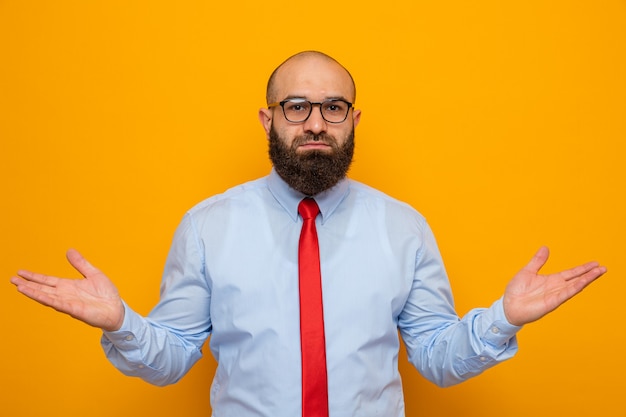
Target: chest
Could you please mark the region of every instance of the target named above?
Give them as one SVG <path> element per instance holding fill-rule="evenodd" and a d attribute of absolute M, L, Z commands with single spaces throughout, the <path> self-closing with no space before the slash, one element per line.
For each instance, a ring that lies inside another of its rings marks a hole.
<path fill-rule="evenodd" d="M 211 314 L 214 330 L 228 327 L 235 321 L 245 327 L 254 327 L 260 323 L 284 323 L 287 327 L 296 325 L 299 318 L 298 249 L 301 222 L 285 220 L 247 226 L 238 223 L 237 230 L 248 229 L 249 233 L 234 233 L 226 224 L 213 235 L 204 237 L 207 274 L 212 293 Z M 349 219 L 345 221 L 329 221 L 324 224 L 318 221 L 316 226 L 319 239 L 324 313 L 329 327 L 334 322 L 377 323 L 394 326 L 408 296 L 413 279 L 417 242 L 413 238 L 392 233 L 385 225 Z"/>

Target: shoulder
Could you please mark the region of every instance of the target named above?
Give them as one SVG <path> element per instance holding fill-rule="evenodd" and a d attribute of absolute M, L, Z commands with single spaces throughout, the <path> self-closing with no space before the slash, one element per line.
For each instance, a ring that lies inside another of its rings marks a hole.
<path fill-rule="evenodd" d="M 417 218 L 424 220 L 424 217 L 417 210 L 407 203 L 397 199 L 377 189 L 363 183 L 350 179 L 349 181 L 350 193 L 358 204 L 374 207 L 378 207 L 382 209 L 389 210 L 395 213 Z"/>
<path fill-rule="evenodd" d="M 379 190 L 367 185 L 350 179 L 350 189 L 347 200 L 347 209 L 353 213 L 360 219 L 364 219 L 369 223 L 375 223 L 397 236 L 405 235 L 409 236 L 416 235 L 422 236 L 426 233 L 430 233 L 430 228 L 427 221 L 423 215 L 406 202 L 397 199 Z"/>
<path fill-rule="evenodd" d="M 252 180 L 235 186 L 221 193 L 212 196 L 200 202 L 188 210 L 187 214 L 192 216 L 208 212 L 216 209 L 241 205 L 242 206 L 247 206 L 256 201 L 265 197 L 268 192 L 267 177 L 263 177 L 258 179 Z"/>

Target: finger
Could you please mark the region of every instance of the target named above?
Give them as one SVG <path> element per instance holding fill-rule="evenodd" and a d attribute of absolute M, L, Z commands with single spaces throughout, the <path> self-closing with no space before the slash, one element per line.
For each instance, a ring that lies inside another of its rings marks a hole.
<path fill-rule="evenodd" d="M 77 250 L 73 249 L 69 249 L 66 255 L 67 259 L 71 265 L 85 277 L 99 273 L 100 271 L 89 263 Z"/>
<path fill-rule="evenodd" d="M 44 286 L 55 287 L 60 279 L 53 276 L 46 275 L 25 270 L 21 270 L 17 272 L 18 277 L 13 277 L 17 279 L 15 283 L 13 279 L 10 281 L 16 285 L 19 281 L 26 282 L 30 282 L 40 284 Z"/>
<path fill-rule="evenodd" d="M 526 269 L 536 274 L 544 266 L 548 259 L 549 255 L 549 249 L 544 246 L 538 250 L 528 264 L 527 263 Z"/>
<path fill-rule="evenodd" d="M 589 262 L 585 264 L 577 266 L 568 270 L 561 272 L 561 276 L 566 280 L 570 280 L 578 278 L 599 267 L 599 262 Z M 600 271 L 595 271 L 598 272 Z"/>
<path fill-rule="evenodd" d="M 28 271 L 18 271 L 18 275 L 11 278 L 11 283 L 15 285 L 18 291 L 22 294 L 42 304 L 47 305 L 53 304 L 57 296 L 57 285 L 60 280 L 58 278 L 35 273 Z"/>
<path fill-rule="evenodd" d="M 25 280 L 14 276 L 10 281 L 15 284 L 18 291 L 19 292 L 29 298 L 41 304 L 55 308 L 58 303 L 56 293 L 56 288 Z"/>
<path fill-rule="evenodd" d="M 11 281 L 17 288 L 19 292 L 24 294 L 28 293 L 28 295 L 38 293 L 43 294 L 47 294 L 53 297 L 57 292 L 57 287 L 38 283 L 32 281 L 28 281 L 18 277 L 12 277 Z"/>
<path fill-rule="evenodd" d="M 579 275 L 570 280 L 575 283 L 575 286 L 581 289 L 585 287 L 594 281 L 599 278 L 607 272 L 607 268 L 603 266 L 596 266 Z"/>

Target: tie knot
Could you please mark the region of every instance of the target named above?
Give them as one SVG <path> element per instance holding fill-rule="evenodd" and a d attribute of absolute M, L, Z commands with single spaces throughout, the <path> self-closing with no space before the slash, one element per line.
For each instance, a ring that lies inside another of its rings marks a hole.
<path fill-rule="evenodd" d="M 300 215 L 301 215 L 303 219 L 308 219 L 315 218 L 319 212 L 319 208 L 317 204 L 314 199 L 310 198 L 304 198 L 300 203 L 298 207 L 298 211 Z"/>

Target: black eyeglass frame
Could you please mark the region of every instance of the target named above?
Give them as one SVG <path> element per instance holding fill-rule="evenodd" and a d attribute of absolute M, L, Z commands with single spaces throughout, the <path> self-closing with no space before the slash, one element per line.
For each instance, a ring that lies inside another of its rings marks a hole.
<path fill-rule="evenodd" d="M 279 102 L 272 103 L 267 106 L 269 108 L 279 106 L 283 109 L 283 114 L 286 120 L 292 123 L 302 123 L 306 122 L 311 115 L 313 110 L 314 105 L 319 105 L 320 113 L 323 119 L 327 122 L 333 124 L 338 124 L 346 121 L 349 113 L 354 104 L 343 99 L 327 99 L 321 102 L 312 102 L 308 100 L 299 98 L 289 98 L 291 99 L 286 99 Z M 289 102 L 294 103 L 310 103 L 309 113 L 303 120 L 299 121 L 293 121 L 288 118 L 285 112 L 284 105 Z M 331 103 L 334 102 L 341 102 L 346 104 L 347 108 L 345 116 L 341 121 L 331 121 L 327 119 L 324 115 L 322 110 L 322 106 L 327 103 Z"/>

